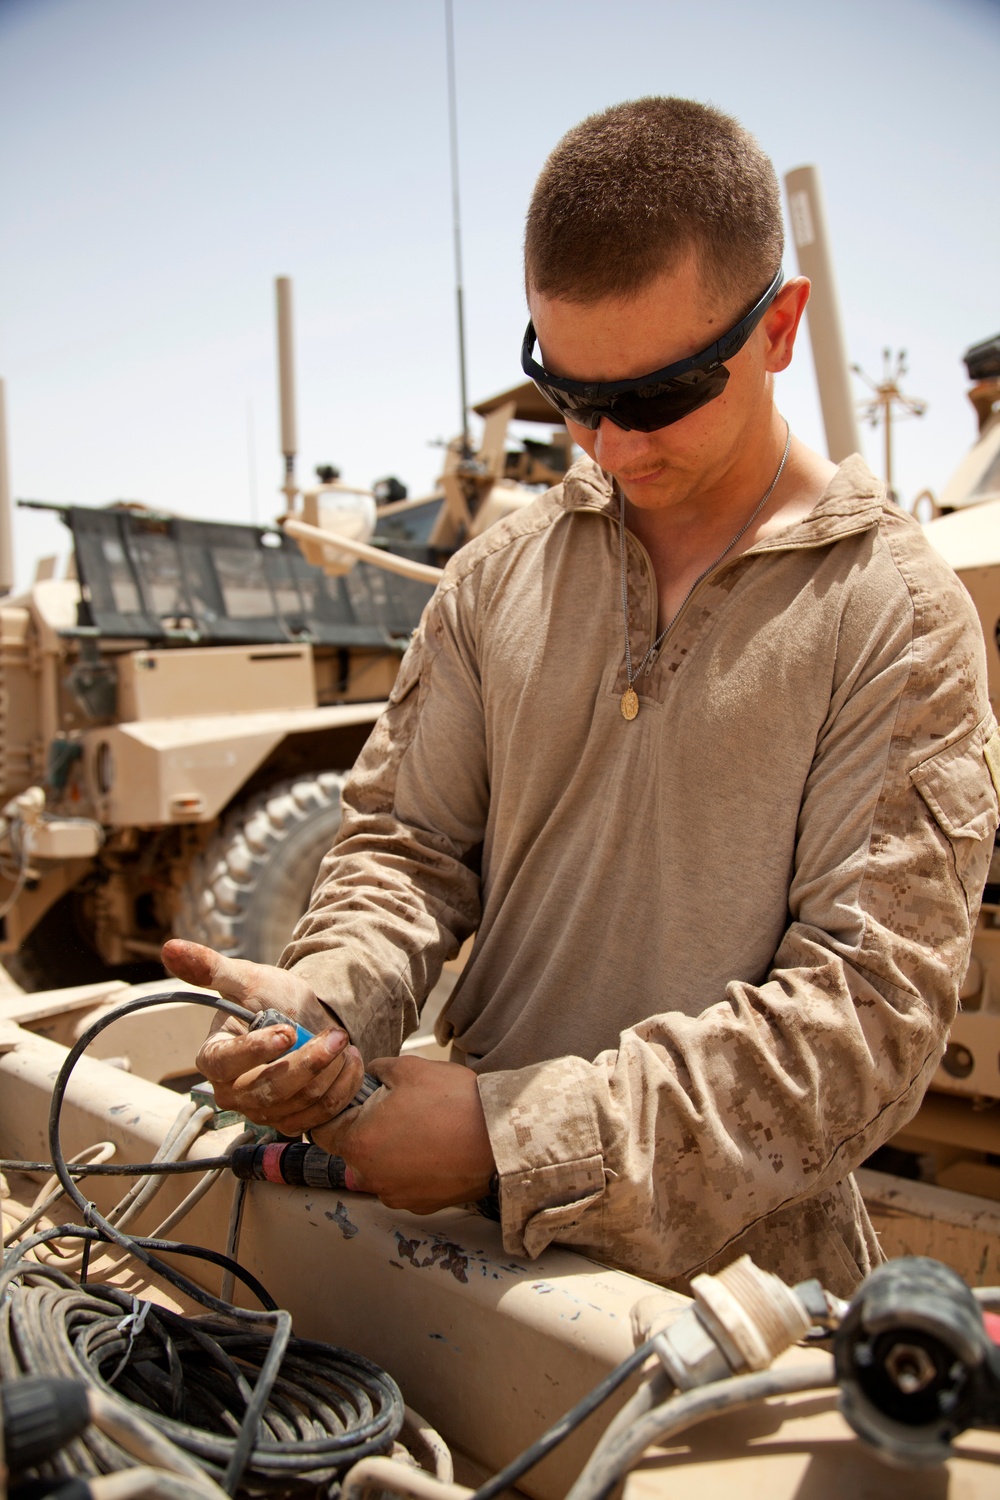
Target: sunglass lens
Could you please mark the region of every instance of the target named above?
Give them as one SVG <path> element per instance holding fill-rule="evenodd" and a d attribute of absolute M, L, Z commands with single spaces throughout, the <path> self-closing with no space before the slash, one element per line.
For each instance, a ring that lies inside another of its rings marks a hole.
<path fill-rule="evenodd" d="M 673 424 L 712 401 L 724 390 L 730 374 L 724 365 L 707 372 L 697 371 L 688 376 L 672 380 L 669 385 L 657 391 L 629 391 L 609 398 L 599 405 L 588 402 L 582 397 L 537 380 L 536 385 L 540 391 L 566 420 L 592 430 L 606 417 L 623 429 L 651 432 Z"/>
<path fill-rule="evenodd" d="M 563 391 L 539 380 L 534 380 L 537 388 L 563 417 L 576 424 L 593 429 L 598 426 L 602 415 L 607 415 L 605 411 L 597 410 L 582 398 Z"/>
<path fill-rule="evenodd" d="M 626 393 L 615 399 L 613 416 L 632 429 L 645 432 L 655 431 L 673 424 L 709 403 L 721 394 L 728 381 L 729 373 L 724 365 L 710 372 L 697 372 L 698 379 L 672 381 L 670 388 L 655 394 Z"/>

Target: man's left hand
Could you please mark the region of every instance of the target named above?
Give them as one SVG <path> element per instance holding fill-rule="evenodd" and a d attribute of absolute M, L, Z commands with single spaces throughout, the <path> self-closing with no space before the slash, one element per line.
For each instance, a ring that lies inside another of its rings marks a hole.
<path fill-rule="evenodd" d="M 387 1206 L 425 1215 L 447 1206 L 473 1202 L 486 1194 L 495 1165 L 475 1074 L 463 1065 L 405 1057 L 377 1059 L 367 1069 L 384 1084 L 362 1107 L 349 1109 L 328 1124 L 312 1129 L 312 1139 L 327 1152 L 344 1157 L 351 1171 L 355 1189 L 376 1195 Z"/>

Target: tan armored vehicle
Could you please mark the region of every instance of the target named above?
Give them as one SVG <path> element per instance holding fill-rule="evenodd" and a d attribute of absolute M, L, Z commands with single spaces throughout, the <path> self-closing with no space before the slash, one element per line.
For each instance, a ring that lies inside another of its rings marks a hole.
<path fill-rule="evenodd" d="M 329 579 L 278 531 L 124 510 L 69 507 L 62 515 L 72 534 L 77 580 L 39 582 L 0 612 L 0 656 L 5 706 L 0 797 L 5 805 L 7 869 L 14 885 L 0 951 L 22 954 L 14 969 L 51 984 L 61 965 L 57 932 L 72 914 L 108 966 L 155 956 L 160 939 L 175 929 L 248 956 L 273 958 L 281 946 L 339 819 L 340 772 L 351 765 L 394 678 L 402 648 L 431 587 L 359 564 L 343 579 Z M 73 968 L 65 980 L 79 980 L 79 954 L 70 952 Z"/>
<path fill-rule="evenodd" d="M 569 458 L 568 434 L 508 451 L 510 420 L 555 422 L 533 387 L 515 389 L 476 408 L 485 421 L 478 452 L 450 444 L 439 490 L 423 500 L 393 499 L 386 505 L 329 477 L 301 493 L 295 483 L 289 289 L 279 291 L 287 513 L 276 527 L 200 521 L 132 506 L 57 507 L 72 536 L 71 577 L 39 579 L 25 595 L 4 601 L 0 616 L 0 959 L 23 986 L 35 989 L 96 979 L 109 967 L 156 960 L 161 942 L 174 932 L 262 962 L 275 960 L 307 901 L 319 863 L 338 825 L 340 786 L 384 704 L 409 636 L 451 550 L 562 476 Z"/>

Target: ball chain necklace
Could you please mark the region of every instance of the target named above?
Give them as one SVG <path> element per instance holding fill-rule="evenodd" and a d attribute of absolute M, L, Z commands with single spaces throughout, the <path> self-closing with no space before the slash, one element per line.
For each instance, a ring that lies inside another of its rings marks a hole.
<path fill-rule="evenodd" d="M 647 650 L 637 668 L 633 672 L 629 635 L 628 589 L 624 516 L 624 494 L 620 493 L 619 527 L 621 586 L 625 639 L 625 660 L 628 686 L 620 698 L 621 715 L 628 721 L 635 719 L 639 710 L 639 699 L 633 685 L 641 674 L 655 662 L 662 642 L 699 584 L 728 554 L 744 535 L 770 498 L 783 472 L 790 450 L 790 428 L 786 422 L 786 441 L 780 463 L 771 483 L 754 510 L 722 552 L 699 574 L 686 593 L 679 607 Z"/>

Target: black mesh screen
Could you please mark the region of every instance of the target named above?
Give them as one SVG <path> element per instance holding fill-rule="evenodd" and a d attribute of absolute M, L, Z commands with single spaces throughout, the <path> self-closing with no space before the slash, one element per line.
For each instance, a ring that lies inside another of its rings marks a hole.
<path fill-rule="evenodd" d="M 307 563 L 292 538 L 252 526 L 152 517 L 123 511 L 102 511 L 73 507 L 66 518 L 73 531 L 78 569 L 88 618 L 104 635 L 161 639 L 175 631 L 187 631 L 201 640 L 231 643 L 277 643 L 305 638 L 328 645 L 384 646 L 410 634 L 431 594 L 431 587 L 360 562 L 344 577 L 327 577 L 322 570 Z"/>

